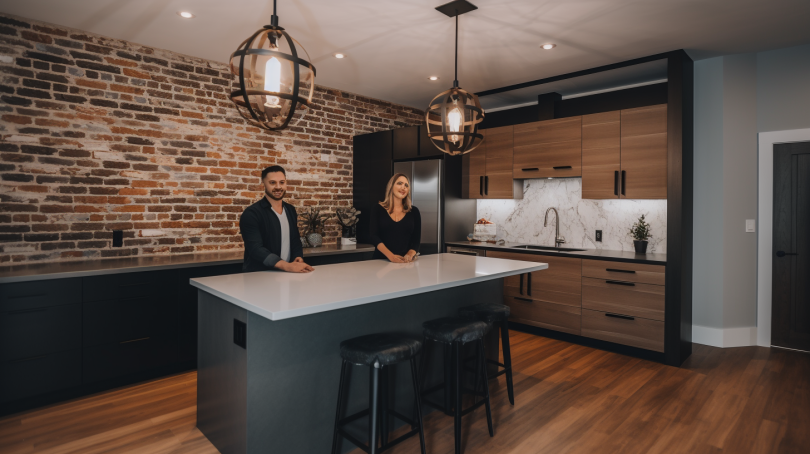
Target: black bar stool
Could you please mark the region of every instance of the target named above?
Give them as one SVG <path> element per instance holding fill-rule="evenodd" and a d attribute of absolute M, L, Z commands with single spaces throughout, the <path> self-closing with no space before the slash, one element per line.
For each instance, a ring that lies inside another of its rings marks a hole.
<path fill-rule="evenodd" d="M 502 369 L 495 374 L 487 377 L 492 379 L 504 374 L 506 374 L 506 380 L 509 402 L 514 406 L 514 394 L 511 355 L 509 337 L 508 318 L 510 314 L 510 308 L 506 305 L 495 303 L 483 303 L 475 305 L 464 307 L 459 310 L 459 315 L 466 318 L 471 318 L 493 324 L 500 327 L 501 341 L 504 360 L 503 364 L 493 360 L 487 360 L 488 362 L 497 366 Z"/>
<path fill-rule="evenodd" d="M 452 357 L 450 364 L 451 373 L 453 380 L 452 386 L 447 386 L 449 378 L 445 373 L 445 382 L 423 392 L 423 402 L 444 412 L 454 417 L 455 453 L 460 454 L 461 444 L 461 417 L 484 405 L 486 409 L 487 423 L 490 436 L 494 436 L 488 386 L 486 380 L 481 380 L 481 376 L 486 377 L 486 365 L 484 353 L 483 337 L 490 327 L 486 322 L 461 318 L 448 317 L 432 320 L 424 323 L 425 350 L 422 355 L 421 376 L 424 380 L 427 357 L 427 342 L 431 341 L 442 344 L 449 348 Z M 462 363 L 462 349 L 463 345 L 472 342 L 478 342 L 474 386 L 472 390 L 464 389 L 462 385 L 462 373 L 464 369 Z M 449 391 L 453 393 L 452 408 L 449 408 L 448 399 L 445 399 L 446 405 L 440 405 L 424 397 L 441 389 L 445 389 L 445 398 Z M 462 393 L 470 394 L 483 397 L 482 401 L 474 402 L 472 406 L 466 409 L 462 409 Z M 479 381 L 483 382 L 483 390 L 479 392 L 478 387 Z M 444 348 L 446 356 L 449 349 Z M 446 357 L 444 363 L 449 363 Z"/>
<path fill-rule="evenodd" d="M 342 362 L 336 417 L 333 436 L 332 454 L 337 454 L 339 436 L 345 438 L 365 452 L 371 454 L 379 453 L 418 433 L 420 438 L 422 454 L 426 453 L 422 419 L 421 402 L 415 360 L 415 355 L 422 349 L 422 343 L 418 340 L 387 333 L 380 333 L 358 337 L 341 342 L 340 346 Z M 416 417 L 412 420 L 388 408 L 387 401 L 386 376 L 389 366 L 409 360 L 414 391 Z M 350 365 L 370 366 L 370 408 L 341 419 L 341 410 L 345 396 L 344 392 L 346 376 Z M 369 444 L 365 444 L 344 430 L 343 425 L 369 415 Z M 389 414 L 412 426 L 412 430 L 389 443 L 387 431 Z M 379 448 L 376 444 L 379 437 L 381 441 Z"/>

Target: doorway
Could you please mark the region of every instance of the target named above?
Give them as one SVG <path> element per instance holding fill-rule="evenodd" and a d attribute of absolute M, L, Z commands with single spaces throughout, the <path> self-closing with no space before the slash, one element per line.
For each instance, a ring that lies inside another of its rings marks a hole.
<path fill-rule="evenodd" d="M 773 182 L 773 236 L 771 344 L 775 346 L 810 351 L 810 141 L 797 143 L 775 144 L 773 150 L 774 177 Z"/>

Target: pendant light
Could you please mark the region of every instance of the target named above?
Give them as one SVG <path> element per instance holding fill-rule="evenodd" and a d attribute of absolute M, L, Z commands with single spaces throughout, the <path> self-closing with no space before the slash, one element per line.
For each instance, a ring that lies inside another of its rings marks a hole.
<path fill-rule="evenodd" d="M 450 155 L 462 155 L 472 151 L 483 142 L 483 135 L 478 132 L 478 124 L 484 119 L 484 112 L 481 107 L 477 96 L 460 88 L 458 84 L 458 16 L 478 8 L 465 0 L 458 0 L 435 8 L 450 17 L 455 17 L 456 21 L 455 40 L 455 80 L 452 88 L 437 95 L 430 103 L 426 111 L 426 117 L 427 135 L 438 149 Z"/>
<path fill-rule="evenodd" d="M 240 44 L 239 48 L 231 55 L 230 62 L 231 73 L 235 76 L 231 98 L 241 116 L 252 125 L 268 130 L 283 130 L 289 123 L 299 106 L 311 106 L 314 89 L 315 67 L 310 63 L 308 54 L 278 23 L 276 12 L 276 0 L 273 0 L 273 14 L 271 18 L 271 25 L 266 25 Z"/>

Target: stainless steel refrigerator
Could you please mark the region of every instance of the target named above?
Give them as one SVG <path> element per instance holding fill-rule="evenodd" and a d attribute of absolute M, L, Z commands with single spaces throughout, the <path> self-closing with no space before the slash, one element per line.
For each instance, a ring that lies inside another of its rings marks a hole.
<path fill-rule="evenodd" d="M 440 248 L 443 243 L 442 208 L 442 167 L 443 161 L 439 159 L 428 160 L 400 162 L 394 162 L 394 173 L 403 173 L 411 182 L 411 192 L 413 205 L 419 210 L 421 217 L 421 242 L 420 251 L 421 255 L 435 254 L 441 252 Z"/>

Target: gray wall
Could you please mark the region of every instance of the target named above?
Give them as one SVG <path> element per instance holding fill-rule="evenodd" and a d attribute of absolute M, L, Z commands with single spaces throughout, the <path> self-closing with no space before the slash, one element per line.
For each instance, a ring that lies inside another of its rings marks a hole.
<path fill-rule="evenodd" d="M 693 323 L 697 325 L 721 327 L 723 323 L 723 224 L 724 218 L 721 214 L 723 208 L 723 58 L 715 58 L 695 62 L 694 115 L 694 221 L 693 304 Z"/>
<path fill-rule="evenodd" d="M 695 65 L 695 159 L 693 324 L 715 328 L 756 327 L 756 234 L 744 232 L 744 219 L 755 219 L 757 212 L 757 132 L 810 128 L 810 44 L 754 54 L 733 55 L 698 61 Z"/>

